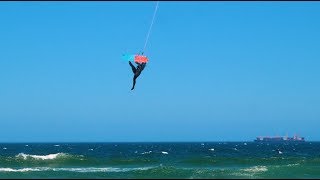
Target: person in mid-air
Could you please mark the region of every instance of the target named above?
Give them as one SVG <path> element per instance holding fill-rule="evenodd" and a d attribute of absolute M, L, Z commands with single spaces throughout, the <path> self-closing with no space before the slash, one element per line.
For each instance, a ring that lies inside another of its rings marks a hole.
<path fill-rule="evenodd" d="M 134 74 L 133 81 L 133 85 L 131 89 L 132 90 L 134 89 L 136 82 L 136 80 L 143 70 L 145 68 L 146 64 L 147 63 L 141 63 L 135 62 L 137 65 L 137 67 L 134 66 L 131 62 L 132 61 L 129 61 L 129 65 L 130 65 Z"/>

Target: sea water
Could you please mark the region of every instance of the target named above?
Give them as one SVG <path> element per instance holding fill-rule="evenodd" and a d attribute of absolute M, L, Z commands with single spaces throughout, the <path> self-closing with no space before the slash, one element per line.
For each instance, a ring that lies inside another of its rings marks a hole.
<path fill-rule="evenodd" d="M 176 143 L 4 143 L 0 144 L 0 178 L 189 178 L 305 178 L 320 178 L 320 142 L 290 143 L 266 143 L 244 142 L 202 142 L 186 143 L 178 142 Z"/>

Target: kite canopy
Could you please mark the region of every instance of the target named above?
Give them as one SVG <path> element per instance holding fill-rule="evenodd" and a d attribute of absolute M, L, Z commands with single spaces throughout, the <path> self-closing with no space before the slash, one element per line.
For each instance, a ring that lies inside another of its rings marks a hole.
<path fill-rule="evenodd" d="M 124 54 L 122 57 L 123 60 L 128 61 L 133 61 L 137 63 L 146 63 L 148 62 L 148 58 L 146 56 L 138 55 L 132 55 Z"/>
<path fill-rule="evenodd" d="M 122 57 L 123 60 L 128 61 L 134 61 L 135 57 L 135 55 L 132 55 L 124 54 Z"/>
<path fill-rule="evenodd" d="M 139 55 L 135 55 L 134 61 L 138 63 L 147 63 L 148 62 L 148 58 L 145 56 Z"/>

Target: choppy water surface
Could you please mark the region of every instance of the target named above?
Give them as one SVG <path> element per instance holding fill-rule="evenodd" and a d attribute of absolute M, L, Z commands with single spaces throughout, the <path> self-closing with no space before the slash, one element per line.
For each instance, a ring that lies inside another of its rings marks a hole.
<path fill-rule="evenodd" d="M 202 143 L 197 143 L 38 143 L 0 144 L 0 178 L 320 178 L 320 143 L 316 142 L 277 144 L 272 143 L 236 142 L 230 142 Z"/>

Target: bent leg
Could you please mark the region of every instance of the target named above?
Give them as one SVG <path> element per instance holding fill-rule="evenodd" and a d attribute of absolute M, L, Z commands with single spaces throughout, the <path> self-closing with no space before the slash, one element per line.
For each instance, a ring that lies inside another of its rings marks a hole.
<path fill-rule="evenodd" d="M 132 61 L 129 61 L 129 65 L 130 65 L 134 74 L 136 73 L 136 69 L 132 63 L 130 62 Z"/>

